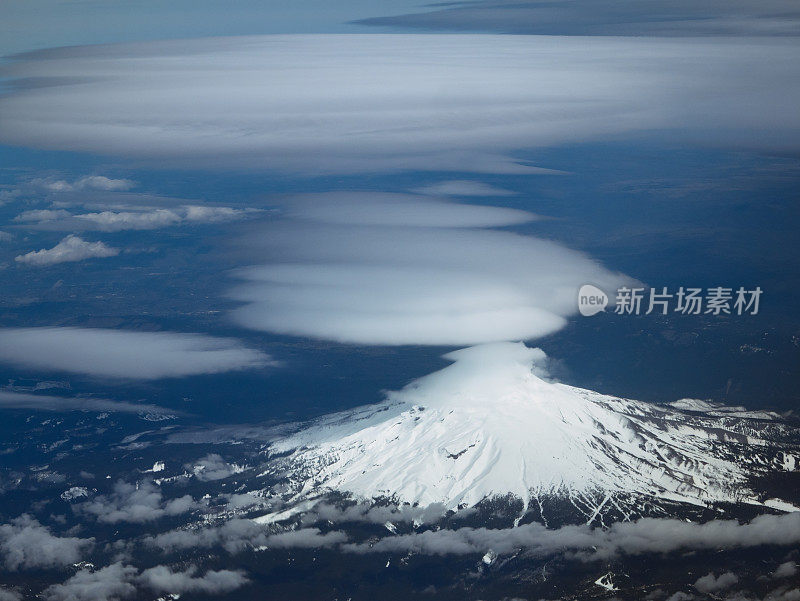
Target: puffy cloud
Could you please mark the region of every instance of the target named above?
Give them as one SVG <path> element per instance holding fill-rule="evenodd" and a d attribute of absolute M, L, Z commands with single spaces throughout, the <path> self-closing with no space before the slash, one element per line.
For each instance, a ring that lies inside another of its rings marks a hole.
<path fill-rule="evenodd" d="M 12 241 L 14 237 L 13 235 L 9 233 L 4 231 L 0 231 L 0 243 Z"/>
<path fill-rule="evenodd" d="M 536 556 L 567 554 L 586 561 L 610 559 L 622 555 L 660 554 L 689 549 L 747 548 L 765 545 L 795 545 L 800 543 L 800 512 L 782 515 L 762 515 L 743 525 L 733 520 L 716 520 L 700 524 L 674 519 L 645 518 L 634 522 L 617 522 L 607 529 L 593 529 L 588 526 L 565 526 L 551 531 L 540 524 L 534 523 L 508 529 L 462 528 L 455 530 L 443 529 L 388 537 L 374 543 L 352 543 L 341 546 L 345 550 L 357 553 L 386 552 L 412 552 L 436 555 L 485 553 L 489 548 L 500 554 L 523 549 Z"/>
<path fill-rule="evenodd" d="M 577 309 L 577 291 L 583 283 L 591 282 L 610 293 L 628 279 L 605 269 L 586 256 L 550 241 L 478 227 L 504 225 L 532 218 L 528 213 L 493 207 L 470 206 L 391 195 L 341 194 L 318 199 L 301 199 L 287 208 L 288 219 L 262 224 L 257 233 L 244 241 L 256 256 L 269 255 L 276 263 L 238 270 L 235 275 L 248 282 L 232 290 L 231 297 L 246 304 L 233 313 L 235 321 L 247 327 L 281 333 L 367 344 L 463 344 L 535 338 L 560 329 Z"/>
<path fill-rule="evenodd" d="M 50 411 L 83 411 L 139 413 L 146 413 L 166 415 L 180 413 L 153 404 L 129 402 L 89 397 L 61 397 L 0 390 L 0 408 L 27 409 Z"/>
<path fill-rule="evenodd" d="M 22 601 L 23 598 L 21 593 L 17 591 L 12 589 L 0 588 L 0 601 Z"/>
<path fill-rule="evenodd" d="M 794 576 L 798 571 L 798 567 L 794 561 L 787 561 L 779 566 L 771 575 L 775 578 L 788 578 Z"/>
<path fill-rule="evenodd" d="M 740 591 L 727 594 L 725 598 L 726 601 L 800 601 L 800 589 L 796 588 L 791 588 L 787 586 L 783 586 L 769 592 L 763 597 L 759 596 L 757 597 L 750 593 L 745 591 Z"/>
<path fill-rule="evenodd" d="M 219 526 L 189 530 L 185 529 L 173 530 L 153 536 L 148 536 L 143 539 L 144 545 L 160 549 L 165 552 L 170 552 L 183 549 L 206 548 L 221 546 L 231 553 L 235 553 L 244 549 L 264 542 L 269 534 L 264 527 L 251 520 L 245 519 L 232 519 Z"/>
<path fill-rule="evenodd" d="M 46 601 L 117 601 L 131 597 L 136 593 L 136 588 L 132 581 L 138 570 L 134 567 L 116 563 L 95 571 L 83 569 L 62 584 L 52 585 L 43 591 L 42 596 Z"/>
<path fill-rule="evenodd" d="M 670 129 L 670 138 L 705 144 L 746 144 L 780 150 L 798 148 L 800 117 L 795 109 L 800 77 L 794 43 L 773 39 L 684 39 L 636 38 L 462 35 L 392 36 L 352 35 L 284 35 L 173 41 L 52 50 L 29 54 L 3 68 L 2 75 L 21 78 L 17 91 L 0 99 L 0 142 L 39 147 L 132 155 L 165 164 L 170 162 L 311 172 L 354 172 L 413 169 L 508 173 L 541 173 L 538 169 L 513 157 L 516 150 L 586 141 Z M 51 83 L 24 87 L 26 79 Z M 77 77 L 82 85 L 69 85 Z M 741 73 L 749 74 L 743 86 Z"/>
<path fill-rule="evenodd" d="M 103 176 L 92 175 L 94 176 L 85 176 L 71 182 L 50 178 L 39 178 L 31 181 L 30 185 L 55 193 L 64 192 L 71 192 L 91 190 L 106 191 L 127 191 L 135 186 L 135 182 L 125 179 L 114 179 Z"/>
<path fill-rule="evenodd" d="M 700 578 L 694 583 L 694 587 L 700 592 L 705 593 L 709 593 L 724 590 L 729 588 L 738 582 L 738 578 L 733 572 L 726 572 L 717 577 L 712 571 L 710 573 Z"/>
<path fill-rule="evenodd" d="M 76 511 L 95 516 L 98 521 L 104 523 L 117 523 L 121 522 L 140 523 L 151 522 L 166 516 L 180 515 L 203 506 L 196 502 L 188 495 L 169 500 L 164 499 L 161 491 L 153 483 L 145 481 L 135 484 L 119 481 L 115 484 L 113 493 L 109 495 L 99 495 L 90 501 L 78 504 L 73 507 Z"/>
<path fill-rule="evenodd" d="M 338 545 L 347 541 L 347 535 L 339 531 L 332 531 L 323 534 L 318 528 L 302 528 L 301 529 L 284 532 L 267 536 L 263 542 L 262 546 L 269 548 L 277 548 L 281 549 L 290 548 L 324 548 Z"/>
<path fill-rule="evenodd" d="M 181 221 L 181 216 L 173 211 L 166 209 L 157 209 L 152 211 L 132 212 L 122 212 L 106 211 L 76 215 L 76 219 L 87 222 L 88 229 L 94 228 L 104 231 L 137 230 L 155 229 L 172 225 Z"/>
<path fill-rule="evenodd" d="M 95 571 L 85 569 L 80 571 L 64 583 L 48 587 L 41 596 L 47 601 L 112 601 L 125 599 L 134 596 L 139 588 L 147 588 L 157 593 L 167 593 L 179 595 L 186 593 L 224 594 L 232 591 L 246 584 L 248 580 L 241 571 L 223 570 L 209 570 L 201 576 L 196 575 L 199 569 L 191 564 L 185 571 L 173 571 L 169 566 L 158 566 L 144 570 L 140 575 L 136 567 L 122 564 L 118 562 Z"/>
<path fill-rule="evenodd" d="M 507 196 L 516 194 L 514 192 L 480 182 L 465 180 L 449 180 L 415 189 L 414 191 L 421 194 L 425 194 L 447 196 Z"/>
<path fill-rule="evenodd" d="M 77 214 L 62 209 L 54 210 L 33 210 L 25 212 L 16 217 L 15 221 L 34 224 L 37 229 L 58 230 L 92 230 L 112 232 L 127 230 L 150 230 L 177 225 L 211 223 L 217 223 L 242 219 L 261 211 L 252 208 L 242 209 L 220 206 L 185 205 L 180 207 L 168 208 L 157 208 L 147 207 L 125 210 L 107 210 Z"/>
<path fill-rule="evenodd" d="M 200 459 L 193 465 L 190 464 L 185 467 L 191 468 L 196 478 L 201 481 L 212 481 L 226 478 L 243 470 L 240 466 L 226 462 L 219 454 L 211 453 Z"/>
<path fill-rule="evenodd" d="M 70 327 L 40 327 L 36 328 L 0 328 L 0 361 L 36 370 L 72 372 L 111 378 L 153 379 L 212 373 L 260 367 L 270 364 L 270 358 L 262 352 L 245 346 L 235 339 L 214 337 L 205 335 L 168 332 L 140 332 L 120 330 Z"/>
<path fill-rule="evenodd" d="M 47 527 L 43 526 L 34 518 L 26 514 L 19 517 L 6 524 L 0 524 L 0 557 L 5 568 L 10 571 L 24 569 L 51 568 L 65 566 L 80 561 L 83 553 L 93 545 L 93 539 L 84 539 L 72 537 L 60 537 L 53 535 Z"/>
<path fill-rule="evenodd" d="M 202 576 L 196 576 L 197 566 L 190 566 L 186 571 L 173 571 L 167 566 L 156 566 L 156 567 L 144 570 L 136 580 L 140 583 L 155 591 L 175 594 L 192 593 L 196 592 L 210 594 L 223 594 L 239 588 L 247 583 L 247 579 L 241 571 L 223 570 L 209 570 Z"/>
<path fill-rule="evenodd" d="M 260 212 L 258 209 L 251 208 L 241 209 L 237 209 L 229 207 L 219 206 L 189 205 L 182 207 L 183 219 L 188 222 L 205 223 L 213 223 L 236 220 L 252 214 Z"/>
<path fill-rule="evenodd" d="M 41 209 L 39 210 L 31 210 L 22 212 L 14 218 L 14 221 L 23 223 L 49 221 L 50 221 L 72 216 L 68 211 L 61 209 L 56 210 L 46 209 Z"/>
<path fill-rule="evenodd" d="M 303 528 L 286 532 L 272 533 L 263 525 L 249 519 L 232 519 L 219 526 L 192 530 L 175 530 L 143 538 L 144 544 L 168 552 L 188 549 L 221 547 L 230 553 L 236 553 L 248 548 L 324 548 L 335 547 L 347 541 L 348 537 L 343 532 L 335 531 L 323 533 L 317 528 Z"/>
<path fill-rule="evenodd" d="M 33 251 L 15 258 L 17 262 L 33 266 L 42 267 L 65 262 L 76 262 L 91 258 L 104 258 L 119 255 L 119 249 L 109 247 L 100 241 L 94 242 L 88 242 L 75 235 L 69 235 L 63 239 L 54 247 L 50 249 L 42 249 L 38 251 Z"/>

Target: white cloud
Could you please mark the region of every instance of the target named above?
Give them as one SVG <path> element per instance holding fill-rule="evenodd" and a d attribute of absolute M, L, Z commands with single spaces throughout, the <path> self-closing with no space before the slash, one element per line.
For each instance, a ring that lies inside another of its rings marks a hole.
<path fill-rule="evenodd" d="M 483 342 L 528 339 L 548 334 L 564 327 L 567 317 L 576 312 L 577 289 L 589 281 L 611 292 L 627 279 L 605 269 L 586 256 L 552 242 L 502 231 L 476 228 L 482 225 L 501 225 L 531 218 L 531 214 L 493 207 L 468 206 L 414 198 L 406 205 L 407 198 L 380 194 L 375 201 L 369 194 L 330 197 L 320 205 L 306 198 L 294 209 L 296 218 L 265 224 L 247 241 L 256 256 L 272 256 L 277 263 L 238 270 L 236 276 L 248 282 L 231 291 L 231 297 L 246 304 L 233 313 L 237 322 L 247 327 L 280 333 L 368 344 L 416 344 L 469 345 Z M 335 200 L 342 201 L 343 210 L 339 214 Z M 387 210 L 376 210 L 372 202 Z"/>
<path fill-rule="evenodd" d="M 189 222 L 210 223 L 229 221 L 240 219 L 248 215 L 260 212 L 258 209 L 249 208 L 245 209 L 237 209 L 229 207 L 218 206 L 188 205 L 181 208 L 184 210 L 184 219 Z"/>
<path fill-rule="evenodd" d="M 779 566 L 771 575 L 775 578 L 788 578 L 794 576 L 798 571 L 798 567 L 794 561 L 787 561 Z"/>
<path fill-rule="evenodd" d="M 112 232 L 127 230 L 148 230 L 183 224 L 218 223 L 243 219 L 262 211 L 250 208 L 242 209 L 220 206 L 185 205 L 173 208 L 159 208 L 147 207 L 124 210 L 107 210 L 78 214 L 74 214 L 64 209 L 52 210 L 33 210 L 24 212 L 15 218 L 16 222 L 32 223 L 37 226 L 46 225 L 41 229 L 56 230 L 92 230 Z"/>
<path fill-rule="evenodd" d="M 418 169 L 468 172 L 537 173 L 537 169 L 512 157 L 516 150 L 670 130 L 670 140 L 719 145 L 749 145 L 776 150 L 796 150 L 800 142 L 800 115 L 795 109 L 800 90 L 800 70 L 793 41 L 772 38 L 694 39 L 464 35 L 283 35 L 172 41 L 50 51 L 18 60 L 3 69 L 3 75 L 22 78 L 82 78 L 79 86 L 52 81 L 53 85 L 25 87 L 0 99 L 0 138 L 4 143 L 144 157 L 163 164 L 175 161 L 208 166 L 324 172 Z M 747 86 L 742 86 L 741 73 L 747 73 Z"/>
<path fill-rule="evenodd" d="M 182 571 L 173 571 L 170 567 L 161 565 L 140 572 L 136 567 L 119 562 L 94 571 L 85 568 L 63 583 L 50 586 L 41 594 L 46 601 L 117 601 L 133 597 L 140 588 L 146 588 L 157 593 L 180 595 L 187 593 L 224 594 L 246 585 L 248 581 L 242 571 L 222 570 L 208 570 L 201 576 L 197 576 L 198 568 L 193 565 Z"/>
<path fill-rule="evenodd" d="M 48 411 L 82 411 L 140 413 L 148 413 L 166 415 L 173 415 L 179 412 L 155 405 L 144 403 L 137 403 L 88 397 L 62 397 L 14 392 L 0 390 L 0 408 L 41 410 Z"/>
<path fill-rule="evenodd" d="M 507 196 L 516 194 L 514 192 L 480 182 L 465 180 L 449 180 L 415 189 L 415 192 L 423 194 L 449 196 Z"/>
<path fill-rule="evenodd" d="M 710 593 L 727 589 L 737 583 L 739 579 L 736 575 L 731 572 L 726 572 L 717 577 L 712 571 L 706 575 L 700 578 L 694 583 L 694 587 L 700 592 L 705 593 Z"/>
<path fill-rule="evenodd" d="M 0 243 L 12 241 L 14 237 L 13 235 L 9 233 L 4 231 L 0 231 Z"/>
<path fill-rule="evenodd" d="M 23 599 L 22 594 L 16 590 L 3 588 L 0 588 L 0 601 L 22 601 Z"/>
<path fill-rule="evenodd" d="M 0 524 L 0 558 L 5 568 L 10 571 L 33 569 L 61 567 L 80 561 L 83 553 L 93 545 L 93 539 L 84 539 L 72 537 L 59 537 L 51 534 L 50 530 L 28 515 L 23 515 L 6 524 Z"/>
<path fill-rule="evenodd" d="M 68 211 L 61 209 L 56 210 L 44 209 L 42 210 L 29 210 L 21 213 L 14 218 L 14 222 L 23 222 L 21 223 L 50 221 L 72 216 Z"/>
<path fill-rule="evenodd" d="M 94 176 L 85 176 L 71 182 L 50 178 L 40 178 L 32 180 L 30 184 L 35 187 L 41 188 L 50 192 L 70 192 L 91 190 L 106 191 L 125 191 L 135 187 L 135 182 L 125 179 L 114 179 L 103 176 Z"/>
<path fill-rule="evenodd" d="M 118 523 L 122 522 L 137 523 L 144 523 L 154 521 L 163 517 L 179 515 L 203 507 L 188 495 L 168 500 L 164 499 L 161 490 L 150 482 L 144 481 L 137 484 L 130 484 L 119 480 L 114 487 L 113 493 L 109 495 L 100 495 L 90 501 L 73 506 L 76 511 L 95 516 L 98 521 L 104 523 Z"/>
<path fill-rule="evenodd" d="M 210 594 L 223 594 L 239 588 L 247 583 L 247 579 L 241 571 L 223 570 L 209 570 L 202 576 L 197 576 L 197 566 L 191 566 L 183 571 L 173 571 L 167 566 L 156 566 L 156 567 L 144 570 L 141 575 L 137 578 L 138 582 L 157 592 L 179 594 L 196 592 Z"/>
<path fill-rule="evenodd" d="M 114 378 L 151 379 L 213 373 L 260 367 L 270 364 L 270 358 L 262 352 L 245 346 L 235 339 L 214 337 L 205 335 L 168 332 L 140 332 L 121 330 L 68 327 L 41 327 L 37 328 L 0 328 L 0 361 L 39 371 L 62 371 Z"/>
<path fill-rule="evenodd" d="M 462 228 L 497 227 L 524 223 L 536 220 L 538 216 L 525 211 L 502 207 L 462 204 L 415 195 L 386 193 L 349 191 L 294 196 L 286 202 L 285 215 L 292 218 L 339 225 L 434 227 Z"/>
<path fill-rule="evenodd" d="M 219 454 L 211 453 L 197 460 L 196 464 L 188 464 L 184 466 L 188 469 L 191 469 L 197 479 L 201 481 L 213 481 L 226 478 L 243 470 L 240 466 L 226 462 Z"/>
<path fill-rule="evenodd" d="M 43 249 L 14 257 L 17 262 L 33 266 L 42 267 L 65 262 L 76 262 L 91 258 L 105 258 L 119 255 L 119 249 L 109 247 L 101 241 L 93 242 L 88 242 L 75 235 L 68 235 L 54 247 L 50 249 Z"/>
<path fill-rule="evenodd" d="M 46 601 L 117 601 L 131 597 L 136 593 L 136 588 L 132 581 L 138 570 L 134 567 L 116 563 L 95 571 L 83 569 L 63 583 L 50 586 L 43 591 L 42 596 Z"/>
<path fill-rule="evenodd" d="M 352 543 L 341 546 L 344 550 L 359 553 L 411 552 L 436 555 L 485 553 L 490 548 L 501 554 L 512 553 L 521 549 L 535 556 L 564 554 L 586 561 L 605 561 L 623 555 L 661 554 L 684 550 L 693 550 L 748 548 L 769 545 L 791 546 L 800 543 L 800 512 L 781 515 L 760 515 L 749 523 L 741 524 L 735 520 L 715 520 L 701 524 L 675 519 L 646 518 L 633 522 L 617 522 L 607 529 L 594 529 L 586 525 L 566 526 L 552 530 L 536 522 L 508 529 L 464 528 L 453 530 L 445 529 L 387 537 L 373 543 Z"/>
<path fill-rule="evenodd" d="M 223 547 L 228 553 L 236 553 L 248 548 L 258 547 L 279 548 L 331 548 L 346 542 L 348 538 L 342 531 L 332 531 L 323 533 L 317 528 L 302 528 L 286 532 L 272 533 L 264 526 L 248 519 L 232 519 L 218 526 L 189 530 L 185 529 L 173 530 L 153 536 L 147 536 L 142 540 L 146 546 L 160 549 L 165 552 L 189 549 Z"/>
<path fill-rule="evenodd" d="M 75 218 L 86 222 L 92 226 L 86 229 L 98 229 L 102 231 L 138 230 L 155 229 L 172 225 L 181 221 L 181 216 L 172 210 L 164 209 L 157 209 L 152 211 L 130 212 L 131 211 L 122 212 L 106 211 L 76 215 Z"/>

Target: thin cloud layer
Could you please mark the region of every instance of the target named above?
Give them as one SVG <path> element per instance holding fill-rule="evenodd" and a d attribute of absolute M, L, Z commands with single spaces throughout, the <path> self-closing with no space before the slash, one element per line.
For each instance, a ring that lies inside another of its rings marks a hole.
<path fill-rule="evenodd" d="M 30 185 L 52 192 L 81 192 L 89 190 L 106 191 L 106 192 L 117 191 L 127 191 L 135 186 L 135 182 L 127 179 L 115 179 L 97 175 L 91 175 L 79 178 L 71 182 L 65 180 L 50 178 L 38 178 L 31 181 Z"/>
<path fill-rule="evenodd" d="M 179 413 L 156 405 L 144 403 L 136 403 L 89 397 L 62 397 L 6 391 L 0 391 L 0 408 L 11 409 L 23 409 L 61 412 L 68 411 L 120 412 L 127 413 L 146 413 L 166 415 L 172 415 Z"/>
<path fill-rule="evenodd" d="M 0 328 L 0 361 L 28 369 L 47 372 L 62 371 L 112 378 L 152 379 L 214 373 L 260 367 L 270 364 L 270 358 L 262 352 L 245 346 L 235 339 L 171 332 L 140 332 L 121 330 L 68 327 L 41 327 L 37 328 Z"/>
<path fill-rule="evenodd" d="M 9 523 L 0 525 L 0 559 L 4 568 L 9 571 L 56 568 L 65 566 L 80 561 L 84 552 L 94 545 L 94 540 L 74 537 L 60 537 L 53 535 L 49 529 L 41 524 L 34 518 L 26 514 L 14 519 Z"/>
<path fill-rule="evenodd" d="M 77 262 L 92 258 L 105 258 L 119 255 L 119 249 L 110 247 L 101 241 L 93 242 L 86 241 L 76 235 L 69 235 L 60 241 L 57 245 L 50 249 L 42 249 L 15 257 L 15 262 L 36 267 L 45 267 L 66 262 Z"/>
<path fill-rule="evenodd" d="M 543 2 L 536 0 L 519 0 L 512 2 L 501 0 L 469 0 L 428 5 L 431 11 L 365 19 L 356 23 L 376 26 L 409 27 L 433 30 L 476 31 L 522 34 L 552 35 L 690 36 L 743 35 L 772 36 L 795 36 L 800 34 L 800 10 L 793 0 L 707 0 L 700 2 L 689 0 L 576 0 L 557 2 Z"/>
<path fill-rule="evenodd" d="M 793 39 L 683 39 L 462 35 L 394 36 L 354 35 L 283 35 L 187 40 L 51 50 L 29 54 L 1 69 L 0 75 L 19 79 L 16 91 L 0 99 L 0 142 L 38 147 L 118 154 L 146 158 L 154 162 L 312 172 L 358 172 L 413 169 L 501 173 L 539 173 L 543 170 L 512 158 L 516 150 L 669 129 L 671 138 L 717 145 L 747 145 L 773 149 L 797 149 L 800 142 L 800 117 L 795 106 L 800 88 L 800 67 Z"/>
<path fill-rule="evenodd" d="M 537 556 L 564 554 L 586 561 L 604 561 L 624 555 L 662 554 L 683 550 L 696 550 L 750 548 L 766 545 L 791 546 L 800 543 L 800 512 L 781 515 L 762 515 L 743 525 L 735 520 L 716 520 L 701 524 L 674 519 L 645 518 L 635 522 L 617 522 L 607 529 L 593 529 L 588 526 L 565 526 L 551 531 L 541 524 L 533 523 L 509 529 L 463 528 L 452 530 L 445 529 L 387 537 L 373 543 L 351 543 L 343 545 L 341 549 L 355 553 L 408 552 L 435 555 L 463 555 L 483 553 L 490 549 L 500 554 L 512 553 L 521 549 Z M 723 576 L 723 584 L 728 584 L 731 577 Z"/>
<path fill-rule="evenodd" d="M 262 225 L 247 241 L 254 256 L 270 256 L 275 263 L 238 270 L 236 276 L 248 282 L 232 290 L 231 297 L 245 304 L 232 314 L 237 323 L 254 329 L 355 343 L 397 345 L 409 344 L 466 345 L 495 341 L 529 339 L 545 335 L 564 327 L 567 317 L 576 312 L 577 289 L 587 281 L 611 291 L 629 279 L 609 271 L 586 256 L 549 241 L 476 226 L 508 224 L 534 218 L 528 213 L 499 208 L 472 206 L 387 195 L 354 194 L 323 199 L 303 197 L 286 211 L 293 218 Z M 342 201 L 342 211 L 338 214 L 336 201 Z"/>
<path fill-rule="evenodd" d="M 257 209 L 238 209 L 230 207 L 217 206 L 186 205 L 181 207 L 169 208 L 146 207 L 123 210 L 106 210 L 84 213 L 72 213 L 64 209 L 46 209 L 26 211 L 15 217 L 14 222 L 30 224 L 37 229 L 56 230 L 83 230 L 113 232 L 127 230 L 150 230 L 179 225 L 191 225 L 207 223 L 218 223 L 243 219 L 261 212 Z"/>
<path fill-rule="evenodd" d="M 414 191 L 421 194 L 425 194 L 447 196 L 507 196 L 516 194 L 514 192 L 481 182 L 466 180 L 449 180 L 414 189 Z"/>
<path fill-rule="evenodd" d="M 284 214 L 294 219 L 341 225 L 470 228 L 508 226 L 537 220 L 538 216 L 525 211 L 501 207 L 461 204 L 417 195 L 351 191 L 301 195 L 292 197 L 286 205 Z"/>

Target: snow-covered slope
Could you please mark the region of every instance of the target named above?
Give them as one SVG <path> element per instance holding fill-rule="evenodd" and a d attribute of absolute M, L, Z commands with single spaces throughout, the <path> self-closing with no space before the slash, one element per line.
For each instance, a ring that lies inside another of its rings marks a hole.
<path fill-rule="evenodd" d="M 271 453 L 287 455 L 279 462 L 301 497 L 332 489 L 366 499 L 385 497 L 423 505 L 442 503 L 448 508 L 476 504 L 485 499 L 510 494 L 523 500 L 527 508 L 545 496 L 564 496 L 584 506 L 589 517 L 612 505 L 625 515 L 633 499 L 656 499 L 700 505 L 724 501 L 758 503 L 747 485 L 747 477 L 758 470 L 781 469 L 796 462 L 786 453 L 775 453 L 767 442 L 786 433 L 774 414 L 755 413 L 685 400 L 672 407 L 616 398 L 546 380 L 535 374 L 545 358 L 543 352 L 517 343 L 499 343 L 468 348 L 445 355 L 455 363 L 392 394 L 382 403 L 332 415 L 272 445 Z"/>

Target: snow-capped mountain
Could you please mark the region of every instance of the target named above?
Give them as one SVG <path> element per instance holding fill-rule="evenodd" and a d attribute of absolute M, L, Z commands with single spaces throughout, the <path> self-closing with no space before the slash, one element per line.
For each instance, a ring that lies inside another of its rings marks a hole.
<path fill-rule="evenodd" d="M 555 497 L 567 498 L 590 522 L 611 511 L 624 517 L 639 514 L 646 504 L 681 503 L 699 506 L 728 502 L 755 504 L 789 511 L 796 508 L 780 499 L 760 499 L 749 483 L 752 476 L 778 469 L 796 469 L 795 446 L 787 442 L 791 430 L 774 414 L 720 406 L 702 401 L 682 400 L 667 406 L 613 397 L 545 380 L 539 367 L 547 359 L 542 351 L 516 343 L 498 343 L 462 349 L 444 356 L 455 363 L 389 395 L 384 402 L 328 416 L 271 445 L 270 449 L 300 498 L 316 496 L 322 491 L 338 491 L 360 499 L 388 498 L 401 502 L 424 505 L 439 503 L 450 509 L 475 505 L 484 500 L 509 495 L 522 500 L 526 509 L 544 511 L 542 500 Z"/>

